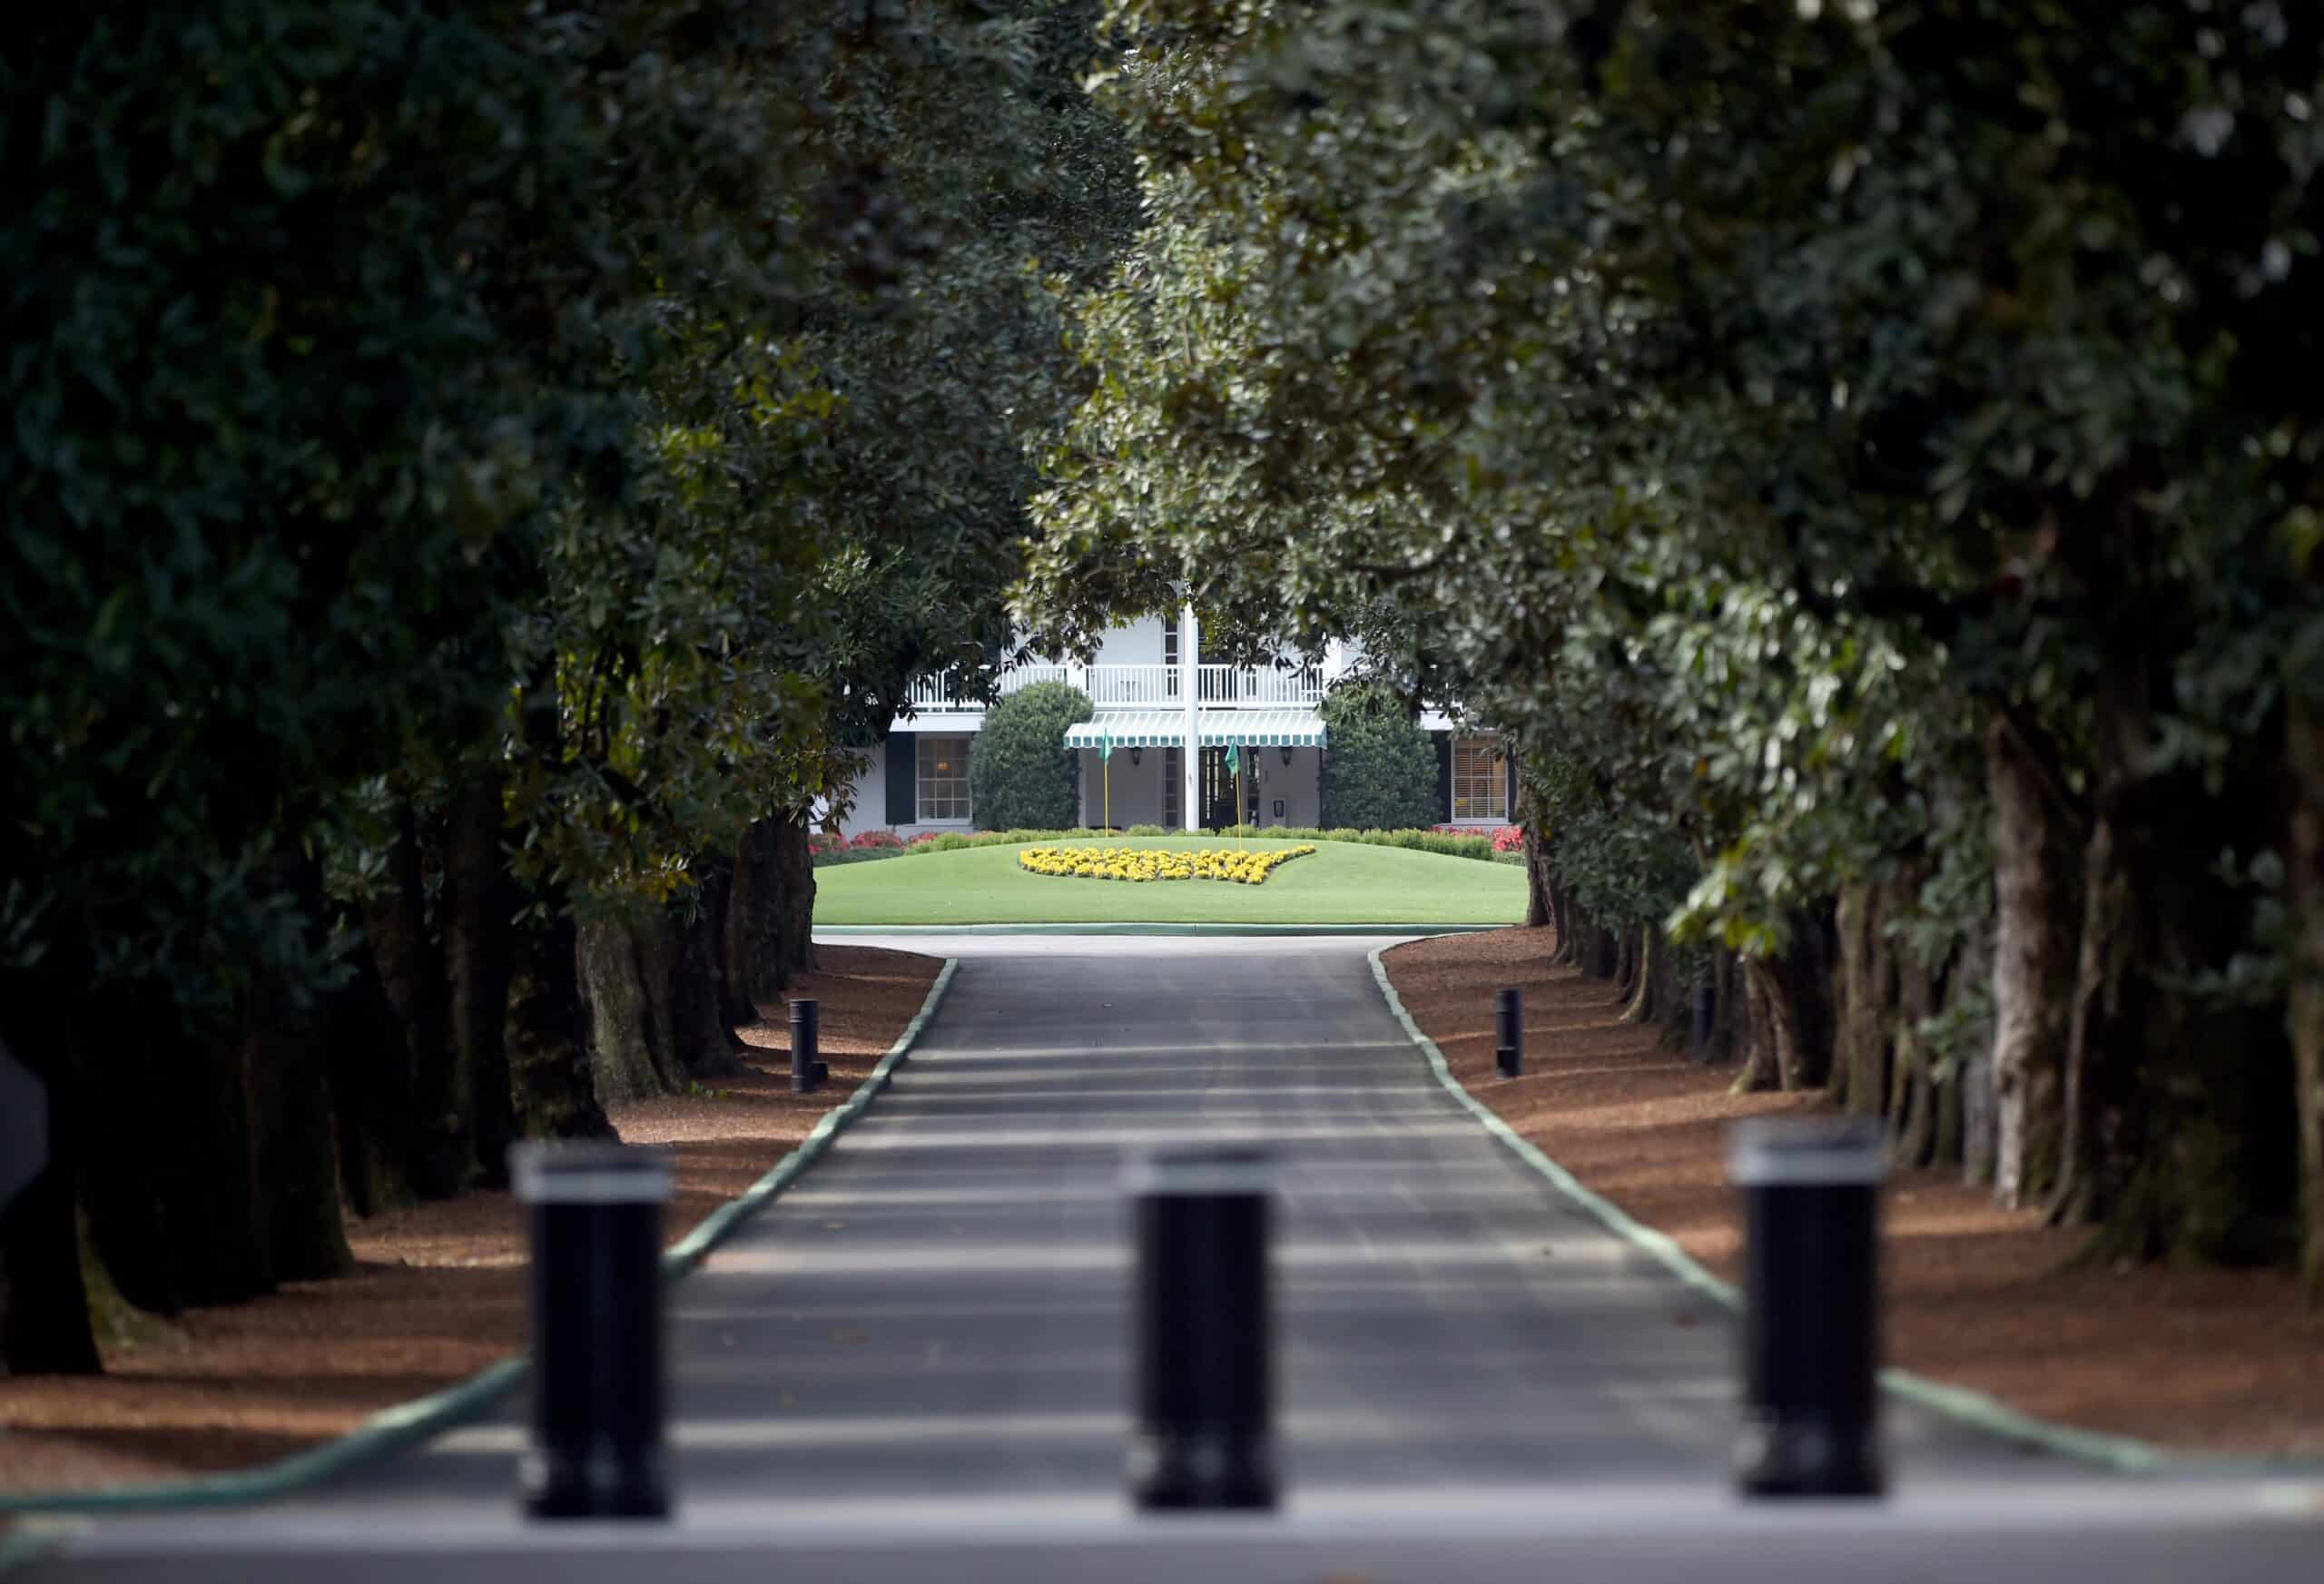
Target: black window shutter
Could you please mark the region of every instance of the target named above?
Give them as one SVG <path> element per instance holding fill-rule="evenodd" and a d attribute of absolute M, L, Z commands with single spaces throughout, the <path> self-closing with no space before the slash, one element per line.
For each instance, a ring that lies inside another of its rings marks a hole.
<path fill-rule="evenodd" d="M 1505 791 L 1505 820 L 1513 823 L 1517 818 L 1520 793 L 1518 772 L 1513 753 L 1508 753 L 1504 749 Z"/>
<path fill-rule="evenodd" d="M 901 732 L 890 735 L 886 743 L 886 822 L 891 828 L 916 822 L 917 736 Z"/>
<path fill-rule="evenodd" d="M 1452 790 L 1452 760 L 1453 747 L 1451 733 L 1435 733 L 1438 767 L 1438 788 L 1439 822 L 1449 823 L 1453 819 Z"/>

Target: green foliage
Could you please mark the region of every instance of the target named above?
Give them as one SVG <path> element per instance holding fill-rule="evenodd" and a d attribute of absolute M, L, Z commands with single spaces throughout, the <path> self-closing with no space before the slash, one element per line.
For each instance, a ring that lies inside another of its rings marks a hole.
<path fill-rule="evenodd" d="M 1321 815 L 1326 826 L 1389 832 L 1433 823 L 1440 817 L 1437 753 L 1429 736 L 1391 695 L 1369 687 L 1334 691 L 1321 706 L 1328 741 L 1320 772 Z"/>
<path fill-rule="evenodd" d="M 2081 942 L 2093 1039 L 2138 1097 L 2096 1198 L 2160 1218 L 2163 1195 L 2123 1189 L 2121 1168 L 2281 1067 L 2276 1047 L 2188 1073 L 2171 1029 L 2281 1001 L 2280 910 L 2250 883 L 2281 839 L 2282 656 L 2319 653 L 2324 589 L 2311 565 L 2324 440 L 2323 276 L 2324 25 L 2280 5 L 2226 12 L 2165 0 L 1759 6 L 1444 0 L 1411 28 L 1361 0 L 1117 0 L 1125 57 L 1098 88 L 1136 143 L 1151 222 L 1123 265 L 1077 306 L 1094 389 L 1045 467 L 1024 604 L 1044 633 L 1086 633 L 1111 608 L 1147 608 L 1158 580 L 1302 640 L 1361 632 L 1383 679 L 1486 721 L 1515 743 L 1561 892 L 1601 927 L 1669 921 L 1686 938 L 1774 959 L 1847 886 L 1902 887 L 1916 899 L 1889 930 L 1946 988 L 1931 1034 L 1948 1075 L 1992 1023 L 1982 988 L 1994 923 L 1983 744 L 1999 730 L 2037 762 L 2054 818 L 2092 842 L 2127 903 Z M 2070 855 L 2051 890 L 2079 931 L 2081 863 Z"/>
<path fill-rule="evenodd" d="M 1062 824 L 1079 812 L 1078 755 L 1063 745 L 1068 727 L 1091 718 L 1095 709 L 1088 695 L 1066 684 L 1042 681 L 1008 695 L 992 706 L 971 743 L 969 772 L 972 811 L 977 823 L 985 830 Z"/>

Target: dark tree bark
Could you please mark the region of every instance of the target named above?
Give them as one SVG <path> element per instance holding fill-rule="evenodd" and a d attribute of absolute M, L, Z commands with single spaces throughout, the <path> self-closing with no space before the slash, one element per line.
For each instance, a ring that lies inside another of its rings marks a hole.
<path fill-rule="evenodd" d="M 1834 1101 L 1857 1115 L 1880 1116 L 1890 1108 L 1889 1062 L 1896 986 L 1893 957 L 1885 936 L 1886 917 L 1880 894 L 1871 884 L 1858 884 L 1844 889 L 1837 901 L 1836 917 L 1839 967 L 1836 1012 L 1835 1049 L 1828 1088 Z"/>
<path fill-rule="evenodd" d="M 2286 769 L 2290 779 L 2290 831 L 2287 844 L 2287 891 L 2290 915 L 2290 986 L 2286 1017 L 2294 1058 L 2294 1105 L 2301 1178 L 2299 1202 L 2301 1235 L 2299 1267 L 2303 1292 L 2310 1304 L 2324 1304 L 2324 719 L 2297 667 L 2289 665 Z"/>
<path fill-rule="evenodd" d="M 776 887 L 776 949 L 784 988 L 816 967 L 812 934 L 815 884 L 809 830 L 804 819 L 795 812 L 786 812 L 773 821 L 773 871 Z"/>
<path fill-rule="evenodd" d="M 1726 948 L 1713 948 L 1709 967 L 1713 997 L 1712 1023 L 1709 1040 L 1699 1058 L 1704 1065 L 1722 1065 L 1734 1061 L 1748 1036 L 1748 1025 L 1739 959 Z"/>
<path fill-rule="evenodd" d="M 1731 1088 L 1738 1094 L 1776 1089 L 1782 1087 L 1781 1031 L 1770 1001 L 1775 977 L 1765 959 L 1738 958 L 1736 975 L 1743 993 L 1744 1029 L 1740 1052 L 1741 1068 Z"/>
<path fill-rule="evenodd" d="M 1536 801 L 1528 792 L 1521 801 L 1524 863 L 1527 878 L 1528 899 L 1525 923 L 1531 929 L 1554 923 L 1553 887 L 1547 844 L 1541 831 L 1541 812 Z"/>
<path fill-rule="evenodd" d="M 330 997 L 301 992 L 270 979 L 254 986 L 242 1003 L 241 1061 L 250 1117 L 251 1172 L 260 1234 L 274 1281 L 318 1279 L 343 1274 L 354 1264 L 340 1217 L 340 1173 L 328 1077 L 331 1025 Z M 276 881 L 297 900 L 307 924 L 308 949 L 319 958 L 327 946 L 328 913 L 320 862 L 294 840 L 284 840 L 271 867 Z"/>
<path fill-rule="evenodd" d="M 654 968 L 639 937 L 652 929 L 601 919 L 579 926 L 576 936 L 578 981 L 587 1014 L 589 1066 L 594 1093 L 600 1103 L 632 1100 L 671 1093 L 678 1087 L 670 1051 L 671 1036 L 665 1018 L 659 1018 L 648 980 Z"/>
<path fill-rule="evenodd" d="M 112 999 L 103 1010 L 104 1044 L 89 1036 L 74 1104 L 81 1123 L 81 1192 L 94 1246 L 126 1302 L 150 1312 L 173 1315 L 191 1306 L 233 1302 L 271 1291 L 274 1284 L 262 1228 L 240 1025 L 225 1018 L 191 1018 L 155 996 Z M 82 1026 L 98 1027 L 94 1013 Z"/>
<path fill-rule="evenodd" d="M 788 981 L 783 966 L 780 907 L 774 821 L 754 822 L 740 841 L 734 862 L 727 910 L 726 949 L 728 1015 L 742 1024 L 763 1020 L 765 1008 L 781 1006 Z"/>
<path fill-rule="evenodd" d="M 1905 950 L 1896 951 L 1899 1011 L 1896 1053 L 1899 1101 L 1892 1109 L 1895 1161 L 1899 1166 L 1916 1167 L 1930 1164 L 1936 1152 L 1940 1130 L 1941 1102 L 1925 1045 L 1918 1032 L 1922 1021 L 1935 1014 L 1936 976 Z"/>
<path fill-rule="evenodd" d="M 1663 982 L 1668 977 L 1668 949 L 1659 925 L 1649 923 L 1639 929 L 1630 996 L 1620 1019 L 1626 1023 L 1648 1022 L 1654 1018 L 1658 1003 L 1664 994 Z"/>
<path fill-rule="evenodd" d="M 1991 1068 L 1997 1109 L 1994 1176 L 1996 1196 L 2004 1205 L 2024 1206 L 2043 1198 L 2056 1179 L 2063 1125 L 2063 1071 L 2071 1007 L 2072 965 L 2070 948 L 2071 885 L 2063 868 L 2062 813 L 2052 802 L 2044 766 L 2017 729 L 1997 721 L 1986 736 L 1987 773 L 1993 805 L 1997 925 L 1993 996 L 1996 1023 Z"/>
<path fill-rule="evenodd" d="M 1591 977 L 1601 979 L 1611 979 L 1620 967 L 1620 940 L 1615 932 L 1593 922 L 1588 931 L 1588 943 L 1582 967 Z"/>
<path fill-rule="evenodd" d="M 2093 1221 L 2102 1206 L 2119 1201 L 2123 1186 L 2116 1169 L 2130 1165 L 2107 1142 L 2131 1122 L 2125 1107 L 2136 1104 L 2135 1080 L 2107 1058 L 2137 1038 L 2124 1027 L 2123 982 L 2132 949 L 2129 877 L 2122 871 L 2113 820 L 2102 812 L 2093 823 L 2086 846 L 2082 888 L 2083 911 L 2070 1010 L 2062 1091 L 2059 1164 L 2047 1210 L 2052 1222 L 2072 1225 Z"/>
<path fill-rule="evenodd" d="M 260 1002 L 243 1051 L 252 1112 L 252 1139 L 259 1213 L 271 1273 L 276 1282 L 315 1279 L 345 1274 L 353 1264 L 340 1215 L 340 1176 L 326 1069 L 330 1021 L 326 1005 L 319 1000 L 303 1007 Z"/>
<path fill-rule="evenodd" d="M 728 966 L 728 925 L 734 864 L 727 858 L 704 856 L 696 864 L 697 881 L 689 935 L 696 939 L 694 953 L 708 962 L 708 984 L 713 1010 L 729 1050 L 740 1050 L 745 1043 L 733 1030 L 757 1022 L 756 1009 L 739 995 Z"/>
<path fill-rule="evenodd" d="M 576 928 L 560 893 L 553 891 L 542 898 L 546 917 L 532 918 L 517 932 L 507 1005 L 504 1038 L 518 1116 L 527 1137 L 612 1137 L 615 1135 L 595 1094 L 589 1055 L 588 1021 L 578 975 Z"/>
<path fill-rule="evenodd" d="M 503 772 L 496 765 L 481 771 L 454 794 L 448 818 L 443 894 L 450 999 L 449 1017 L 465 1157 L 485 1185 L 506 1186 L 507 1148 L 517 1136 L 510 1057 L 506 1041 L 517 892 L 507 871 L 503 838 Z"/>
<path fill-rule="evenodd" d="M 338 1003 L 340 1028 L 334 1044 L 334 1093 L 338 1097 L 342 1178 L 359 1215 L 410 1198 L 438 1199 L 458 1192 L 469 1174 L 458 1069 L 454 1053 L 445 954 L 428 926 L 422 840 L 416 813 L 408 802 L 399 811 L 382 894 L 365 909 L 363 922 L 371 950 L 357 964 L 358 982 Z"/>
<path fill-rule="evenodd" d="M 15 1043 L 0 1042 L 0 1059 L 13 1053 L 45 1086 L 49 1159 L 46 1167 L 0 1211 L 0 1374 L 94 1374 L 102 1368 L 92 1332 L 81 1267 L 74 1188 L 76 1167 L 73 1086 L 63 1066 L 73 1045 L 55 998 L 21 974 L 0 979 L 0 1006 L 9 1007 L 8 1029 Z"/>
<path fill-rule="evenodd" d="M 742 1043 L 734 1038 L 720 1008 L 722 976 L 719 967 L 717 943 L 722 934 L 723 911 L 714 911 L 698 897 L 691 906 L 682 905 L 673 912 L 669 924 L 675 944 L 667 994 L 676 1062 L 682 1073 L 695 1079 L 730 1076 L 743 1069 L 736 1052 Z"/>

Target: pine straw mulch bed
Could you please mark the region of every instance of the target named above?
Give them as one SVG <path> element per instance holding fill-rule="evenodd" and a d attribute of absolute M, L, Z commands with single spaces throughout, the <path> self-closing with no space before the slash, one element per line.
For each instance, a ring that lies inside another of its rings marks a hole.
<path fill-rule="evenodd" d="M 256 1465 L 340 1434 L 374 1412 L 458 1381 L 521 1346 L 527 1324 L 521 1224 L 507 1193 L 479 1192 L 347 1224 L 357 1269 L 339 1280 L 290 1284 L 273 1295 L 152 1323 L 139 1345 L 106 1347 L 104 1377 L 0 1380 L 0 1491 L 84 1488 Z M 609 1114 L 625 1141 L 675 1146 L 678 1185 L 665 1221 L 671 1242 L 758 1178 L 862 1082 L 921 1005 L 941 963 L 926 956 L 870 948 L 818 946 L 820 967 L 792 992 L 820 1001 L 820 1047 L 832 1069 L 828 1087 L 810 1097 L 789 1092 L 787 1022 L 779 1018 L 743 1031 L 746 1071 L 698 1097 L 671 1097 L 611 1107 Z"/>
<path fill-rule="evenodd" d="M 2041 1225 L 2038 1214 L 2005 1212 L 1950 1172 L 1901 1173 L 1886 1197 L 1884 1235 L 1887 1359 L 1928 1377 L 1979 1389 L 2040 1417 L 2194 1451 L 2324 1451 L 2324 1313 L 2303 1308 L 2290 1276 L 2280 1272 L 2071 1266 L 2085 1235 Z M 1659 1047 L 1659 1028 L 1621 1024 L 1612 987 L 1546 963 L 1555 946 L 1551 930 L 1516 930 L 1415 941 L 1385 954 L 1392 981 L 1416 1021 L 1442 1048 L 1455 1076 L 1509 1124 L 1595 1191 L 1671 1237 L 1721 1278 L 1739 1279 L 1740 1208 L 1724 1174 L 1724 1128 L 1733 1118 L 1815 1107 L 1815 1096 L 1729 1095 L 1733 1068 L 1702 1068 Z M 1495 989 L 1506 984 L 1523 990 L 1527 1073 L 1503 1082 L 1493 1069 Z"/>

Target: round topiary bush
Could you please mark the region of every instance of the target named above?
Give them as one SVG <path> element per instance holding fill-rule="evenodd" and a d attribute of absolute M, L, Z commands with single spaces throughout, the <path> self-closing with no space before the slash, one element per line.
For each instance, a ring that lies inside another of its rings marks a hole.
<path fill-rule="evenodd" d="M 1063 683 L 1043 681 L 1004 697 L 989 711 L 982 729 L 971 740 L 969 772 L 974 825 L 988 831 L 1022 829 L 1061 830 L 1076 824 L 1078 812 L 1078 774 L 1074 753 L 1063 745 L 1067 728 L 1092 717 L 1093 703 L 1084 693 Z"/>
<path fill-rule="evenodd" d="M 1440 821 L 1436 753 L 1428 734 L 1405 712 L 1400 701 L 1383 688 L 1361 685 L 1334 691 L 1320 706 L 1327 734 L 1320 781 L 1321 824 L 1328 828 L 1393 831 L 1428 828 Z"/>

